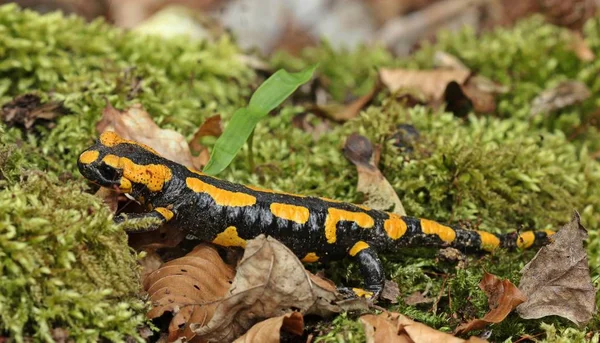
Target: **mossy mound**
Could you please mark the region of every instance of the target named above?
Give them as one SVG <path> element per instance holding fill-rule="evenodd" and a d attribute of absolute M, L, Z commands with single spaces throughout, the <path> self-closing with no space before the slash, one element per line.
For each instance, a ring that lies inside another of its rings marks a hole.
<path fill-rule="evenodd" d="M 144 316 L 140 312 L 144 307 L 144 302 L 137 298 L 139 291 L 138 269 L 135 256 L 128 247 L 126 234 L 112 223 L 108 209 L 97 198 L 83 192 L 80 184 L 59 182 L 55 178 L 38 171 L 23 171 L 20 167 L 25 162 L 15 146 L 5 145 L 0 148 L 0 263 L 0 329 L 19 342 L 32 338 L 39 341 L 53 341 L 62 335 L 61 331 L 76 341 L 96 341 L 102 338 L 119 341 L 126 337 L 139 338 L 138 329 L 144 322 Z M 18 172 L 20 181 L 13 179 Z"/>

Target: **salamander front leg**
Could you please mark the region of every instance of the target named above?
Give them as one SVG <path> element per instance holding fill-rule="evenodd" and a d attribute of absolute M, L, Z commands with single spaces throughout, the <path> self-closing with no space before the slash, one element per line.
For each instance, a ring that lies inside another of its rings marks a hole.
<path fill-rule="evenodd" d="M 365 288 L 340 289 L 344 293 L 349 293 L 354 296 L 377 299 L 382 292 L 385 281 L 385 277 L 382 265 L 377 255 L 376 251 L 365 242 L 359 241 L 350 249 L 349 254 L 359 265 L 359 268 L 364 279 Z"/>
<path fill-rule="evenodd" d="M 158 207 L 153 210 L 149 212 L 145 213 L 122 213 L 119 215 L 114 217 L 113 220 L 116 224 L 122 223 L 127 220 L 131 220 L 136 221 L 148 218 L 153 218 L 158 219 L 159 222 L 148 225 L 144 227 L 137 228 L 133 228 L 126 231 L 137 232 L 147 232 L 156 230 L 164 224 L 169 221 L 174 217 L 174 212 L 166 208 L 162 207 Z"/>

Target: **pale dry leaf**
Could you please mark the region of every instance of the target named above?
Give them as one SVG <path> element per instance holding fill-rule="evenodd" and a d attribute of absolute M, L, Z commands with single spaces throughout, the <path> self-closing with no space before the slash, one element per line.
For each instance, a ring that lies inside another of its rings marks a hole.
<path fill-rule="evenodd" d="M 236 343 L 279 343 L 281 340 L 281 331 L 286 331 L 294 334 L 298 336 L 302 336 L 304 329 L 304 322 L 302 314 L 298 312 L 292 312 L 281 316 L 267 319 L 256 324 L 249 329 L 245 334 L 234 341 Z"/>
<path fill-rule="evenodd" d="M 466 341 L 465 340 L 440 331 L 436 330 L 421 323 L 416 322 L 409 318 L 401 314 L 392 312 L 384 312 L 378 315 L 369 314 L 361 316 L 359 320 L 364 325 L 367 342 L 380 343 L 378 342 L 403 343 L 428 343 L 432 342 L 441 343 L 463 343 L 467 342 L 476 343 L 482 343 L 487 341 L 474 337 Z"/>
<path fill-rule="evenodd" d="M 579 213 L 575 212 L 572 220 L 551 237 L 552 243 L 541 248 L 534 258 L 523 268 L 521 281 L 519 287 L 529 299 L 517 308 L 518 314 L 525 319 L 535 319 L 553 315 L 564 317 L 581 326 L 586 324 L 592 317 L 596 310 L 595 303 L 596 291 L 591 280 L 587 254 L 583 244 L 587 236 L 587 230 L 581 225 Z"/>
<path fill-rule="evenodd" d="M 435 299 L 427 297 L 421 292 L 416 291 L 404 298 L 405 305 L 406 304 L 412 306 L 425 303 L 431 303 L 435 301 Z"/>
<path fill-rule="evenodd" d="M 425 95 L 429 101 L 434 103 L 441 101 L 449 83 L 453 81 L 461 85 L 466 81 L 471 73 L 469 70 L 453 69 L 421 70 L 397 69 L 392 69 L 382 68 L 379 72 L 380 81 L 392 92 L 396 92 L 400 90 L 416 90 Z"/>
<path fill-rule="evenodd" d="M 502 322 L 514 308 L 526 301 L 527 297 L 513 284 L 508 279 L 502 280 L 493 274 L 486 273 L 478 285 L 485 293 L 488 298 L 488 303 L 491 310 L 481 319 L 475 319 L 461 325 L 456 329 L 456 333 L 465 333 L 474 330 L 479 330 L 485 328 L 488 324 Z"/>
<path fill-rule="evenodd" d="M 573 40 L 572 44 L 572 48 L 575 53 L 579 59 L 585 62 L 590 62 L 594 60 L 596 56 L 589 46 L 582 34 L 579 32 L 571 31 Z"/>
<path fill-rule="evenodd" d="M 248 241 L 242 260 L 239 262 L 235 278 L 225 299 L 220 302 L 212 319 L 204 325 L 198 324 L 192 324 L 192 329 L 205 340 L 223 342 L 232 340 L 241 335 L 260 320 L 283 315 L 292 311 L 297 311 L 304 314 L 313 314 L 324 316 L 350 309 L 365 309 L 369 306 L 364 298 L 342 301 L 342 296 L 333 290 L 330 284 L 325 281 L 314 282 L 315 277 L 306 272 L 302 263 L 287 247 L 273 238 L 261 235 L 255 239 Z"/>
<path fill-rule="evenodd" d="M 110 131 L 114 131 L 120 136 L 125 139 L 133 140 L 146 145 L 154 149 L 161 155 L 166 158 L 191 168 L 194 168 L 190 149 L 184 136 L 174 130 L 162 129 L 156 125 L 148 113 L 144 110 L 140 104 L 137 104 L 124 111 L 120 111 L 108 104 L 105 108 L 101 119 L 95 127 L 99 132 Z"/>
<path fill-rule="evenodd" d="M 357 190 L 366 195 L 366 201 L 362 204 L 368 207 L 380 210 L 388 210 L 399 215 L 406 216 L 405 210 L 393 187 L 380 171 L 373 163 L 373 147 L 370 141 L 366 137 L 353 133 L 347 139 L 344 148 L 344 155 L 356 166 L 358 174 L 358 179 Z"/>
<path fill-rule="evenodd" d="M 565 107 L 580 103 L 587 99 L 591 96 L 591 92 L 583 82 L 579 81 L 563 81 L 557 85 L 540 93 L 531 103 L 530 116 L 542 113 L 543 114 L 547 114 L 556 111 Z"/>
<path fill-rule="evenodd" d="M 217 251 L 212 245 L 201 244 L 184 257 L 167 262 L 158 269 L 147 276 L 143 281 L 144 290 L 148 293 L 153 307 L 147 314 L 150 319 L 160 317 L 166 312 L 171 312 L 173 317 L 169 326 L 169 341 L 184 337 L 189 341 L 196 335 L 190 330 L 189 323 L 206 323 L 212 318 L 218 303 L 226 294 L 234 275 L 234 271 L 232 267 L 224 263 Z"/>

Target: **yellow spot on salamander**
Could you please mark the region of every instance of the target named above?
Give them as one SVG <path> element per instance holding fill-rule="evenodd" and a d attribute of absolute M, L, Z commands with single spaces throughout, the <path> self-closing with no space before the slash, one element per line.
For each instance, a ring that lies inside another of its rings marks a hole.
<path fill-rule="evenodd" d="M 352 288 L 352 290 L 356 295 L 358 297 L 370 298 L 372 297 L 374 293 L 360 288 Z"/>
<path fill-rule="evenodd" d="M 328 243 L 331 244 L 335 243 L 337 239 L 337 224 L 341 221 L 351 221 L 355 223 L 362 228 L 367 229 L 374 227 L 374 221 L 372 217 L 365 213 L 359 212 L 353 212 L 339 209 L 335 208 L 329 208 L 327 217 L 325 223 L 325 235 Z"/>
<path fill-rule="evenodd" d="M 384 221 L 384 228 L 387 234 L 391 239 L 396 240 L 403 236 L 407 230 L 407 225 L 401 217 L 395 214 L 390 213 L 388 219 Z"/>
<path fill-rule="evenodd" d="M 99 152 L 95 150 L 89 150 L 84 152 L 80 155 L 79 160 L 82 164 L 89 164 L 97 160 L 99 156 Z"/>
<path fill-rule="evenodd" d="M 307 263 L 313 263 L 318 261 L 319 260 L 319 256 L 317 256 L 317 254 L 313 252 L 308 252 L 301 260 L 302 262 Z"/>
<path fill-rule="evenodd" d="M 153 149 L 146 145 L 135 141 L 129 140 L 124 139 L 114 132 L 110 131 L 106 131 L 100 135 L 99 139 L 101 144 L 107 147 L 113 147 L 119 144 L 130 144 L 135 145 L 142 148 L 147 151 L 160 156 L 160 154 Z"/>
<path fill-rule="evenodd" d="M 131 181 L 124 177 L 122 177 L 120 181 L 120 183 L 119 187 L 121 191 L 126 193 L 130 193 L 132 189 L 132 185 Z"/>
<path fill-rule="evenodd" d="M 161 191 L 165 183 L 171 180 L 172 176 L 172 172 L 167 166 L 155 164 L 143 165 L 138 165 L 131 160 L 125 157 L 119 157 L 115 155 L 107 155 L 101 160 L 106 164 L 116 169 L 121 169 L 123 172 L 123 177 L 134 183 L 144 184 L 150 191 L 155 192 Z"/>
<path fill-rule="evenodd" d="M 239 192 L 234 192 L 222 189 L 210 184 L 204 182 L 197 178 L 188 177 L 186 180 L 186 185 L 195 192 L 200 193 L 205 193 L 211 196 L 217 205 L 222 206 L 238 207 L 251 206 L 256 203 L 256 198 L 251 195 Z"/>
<path fill-rule="evenodd" d="M 533 231 L 526 231 L 522 233 L 517 237 L 517 241 L 516 243 L 518 248 L 526 249 L 530 247 L 534 244 L 535 240 L 535 235 Z"/>
<path fill-rule="evenodd" d="M 482 231 L 477 230 L 476 232 L 479 234 L 481 241 L 481 248 L 486 251 L 491 252 L 498 248 L 500 246 L 501 242 L 499 238 L 495 235 L 488 232 Z"/>
<path fill-rule="evenodd" d="M 166 208 L 162 207 L 159 207 L 155 208 L 155 211 L 161 214 L 166 220 L 166 221 L 170 221 L 173 218 L 174 214 L 172 211 Z"/>
<path fill-rule="evenodd" d="M 362 241 L 358 241 L 360 242 L 355 243 L 351 249 L 350 248 L 349 255 L 351 256 L 355 256 L 361 251 L 365 249 L 369 248 L 369 246 L 366 242 Z"/>
<path fill-rule="evenodd" d="M 547 230 L 543 230 L 546 234 L 548 237 L 554 235 L 556 232 L 555 231 L 546 229 Z"/>
<path fill-rule="evenodd" d="M 304 224 L 308 221 L 310 213 L 308 208 L 301 206 L 287 204 L 281 203 L 273 203 L 270 205 L 270 209 L 274 216 L 284 219 L 288 220 L 293 221 L 299 224 Z"/>
<path fill-rule="evenodd" d="M 436 235 L 444 242 L 450 243 L 454 241 L 456 237 L 456 232 L 452 228 L 430 220 L 424 219 L 420 219 L 422 233 Z"/>
<path fill-rule="evenodd" d="M 219 233 L 216 237 L 212 242 L 218 245 L 228 247 L 232 246 L 241 247 L 245 248 L 246 244 L 246 240 L 239 237 L 236 227 L 230 226 L 223 231 L 224 232 Z"/>

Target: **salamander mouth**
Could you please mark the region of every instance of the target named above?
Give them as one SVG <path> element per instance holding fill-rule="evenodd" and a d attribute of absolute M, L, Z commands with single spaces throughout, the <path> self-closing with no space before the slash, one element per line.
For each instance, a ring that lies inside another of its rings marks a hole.
<path fill-rule="evenodd" d="M 110 166 L 103 162 L 97 164 L 83 165 L 80 164 L 79 167 L 81 174 L 89 180 L 103 187 L 113 188 L 120 185 L 123 171 Z"/>

